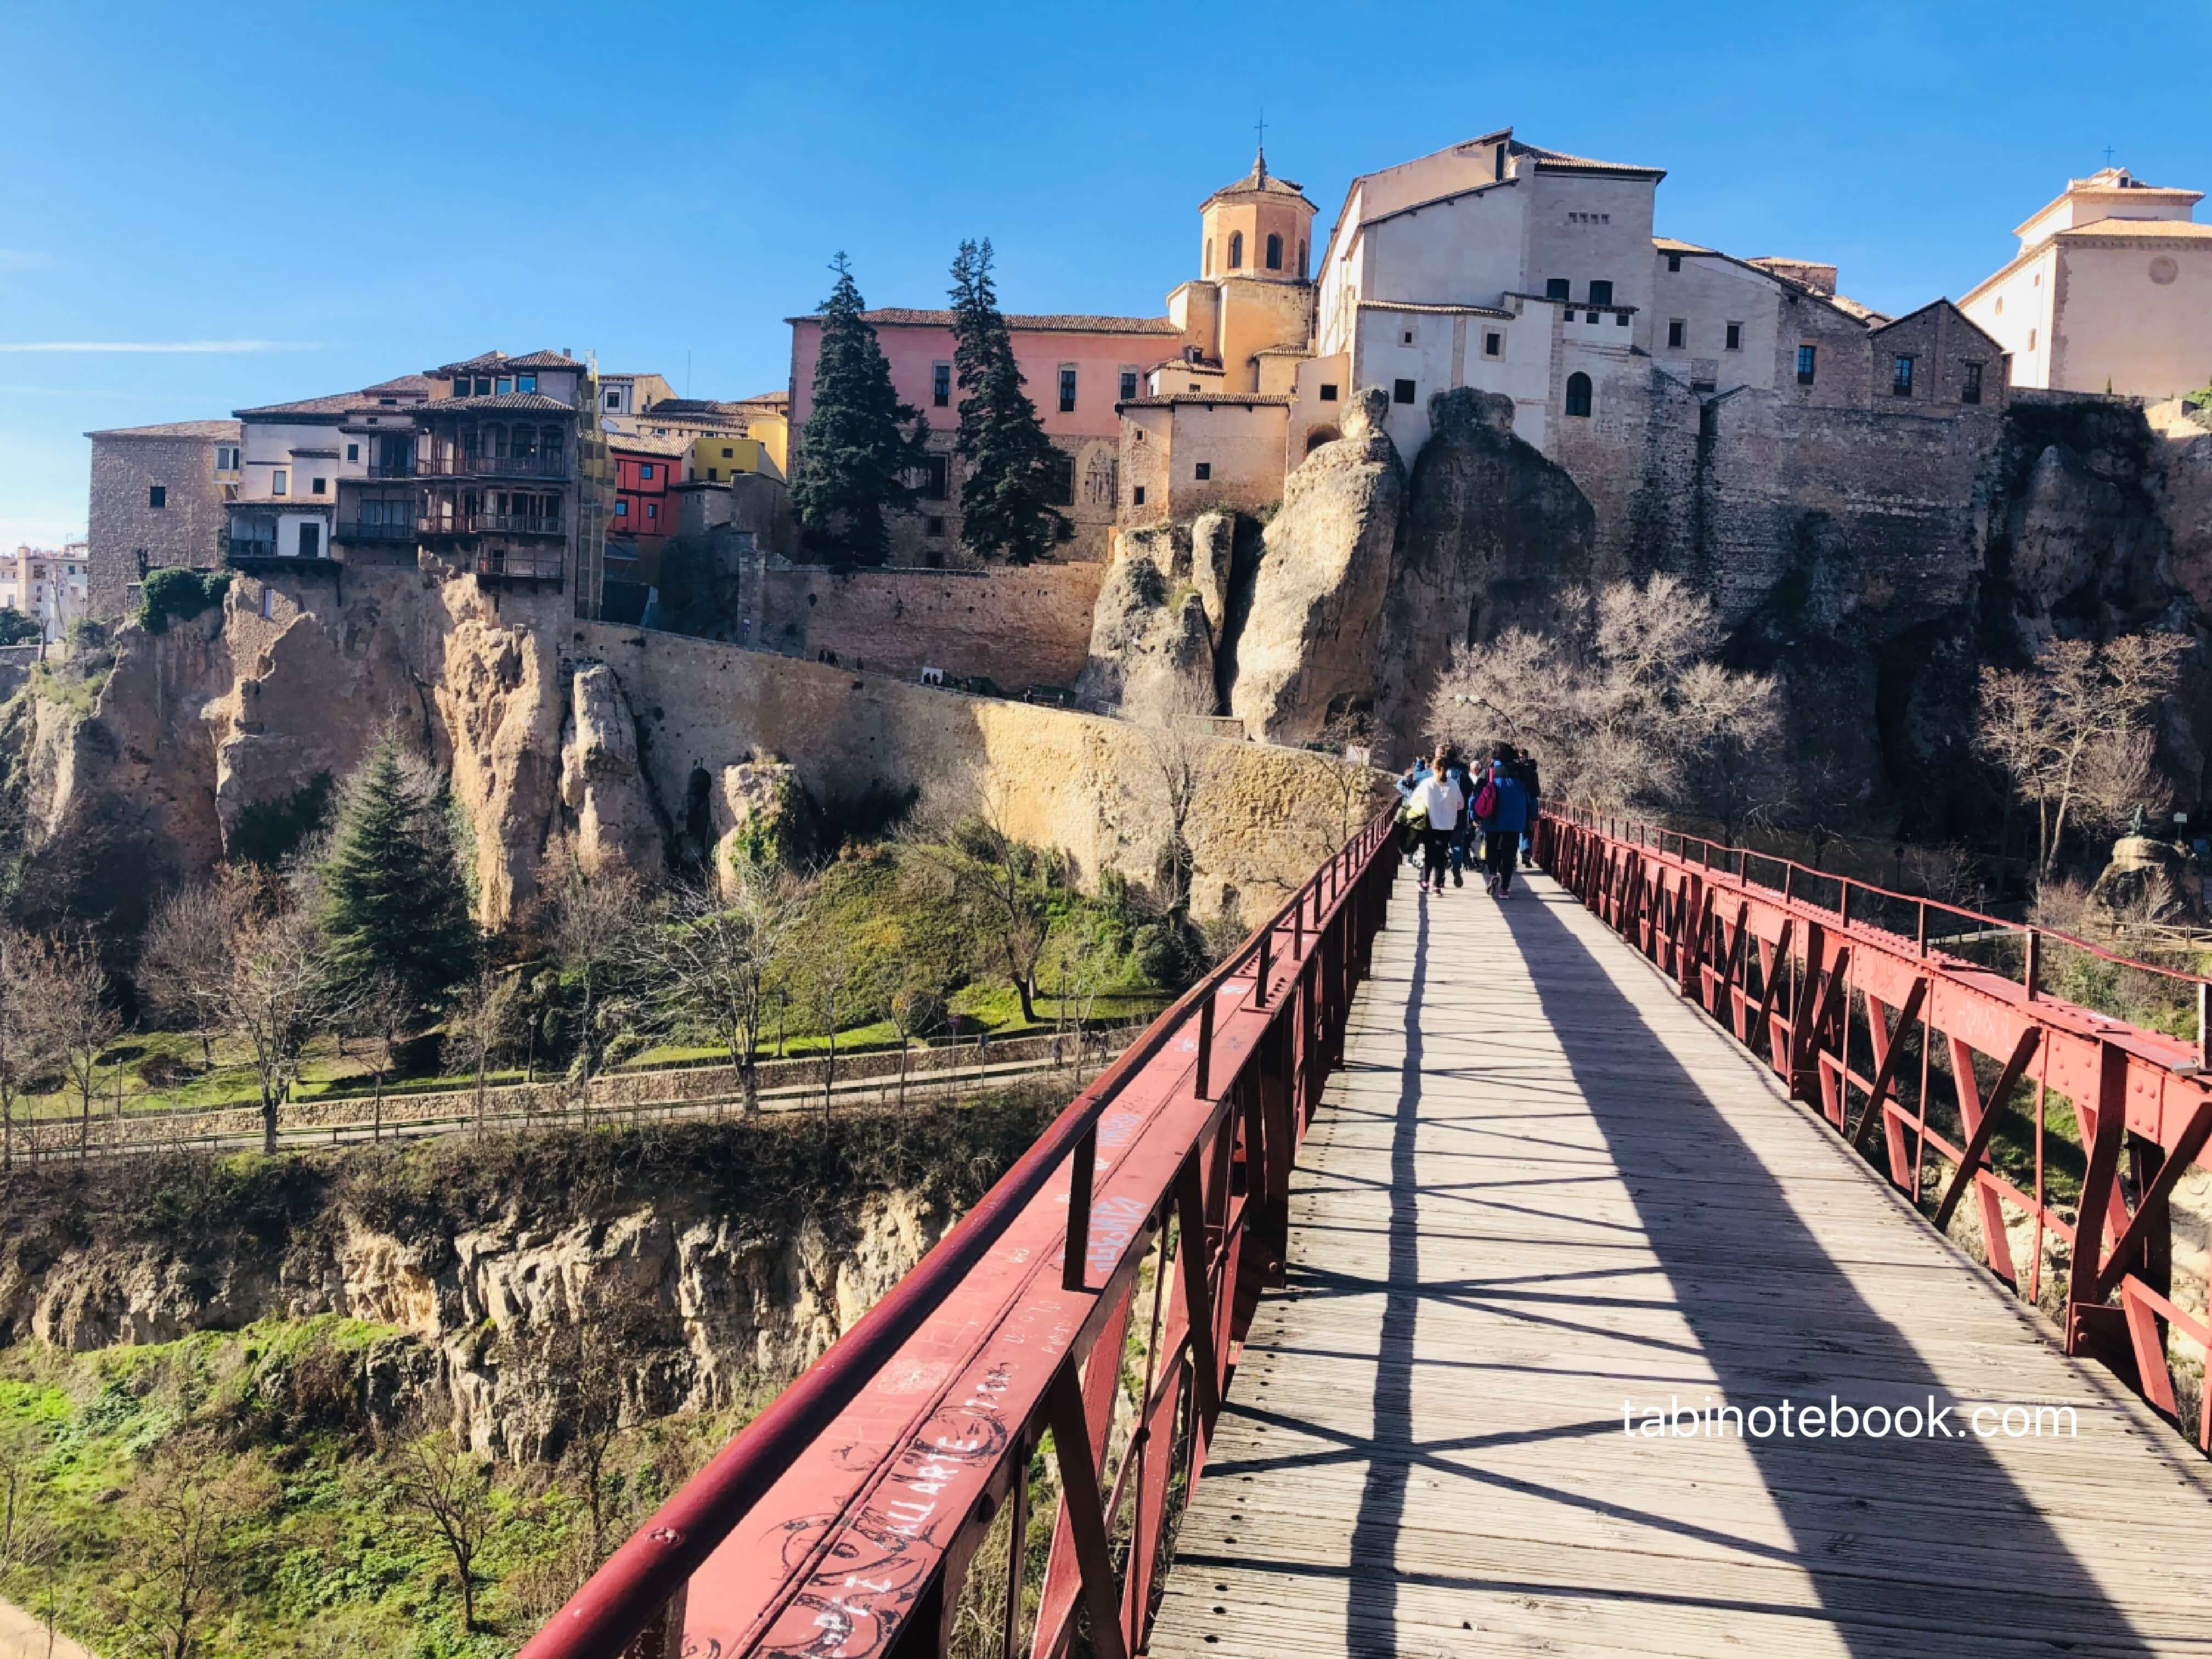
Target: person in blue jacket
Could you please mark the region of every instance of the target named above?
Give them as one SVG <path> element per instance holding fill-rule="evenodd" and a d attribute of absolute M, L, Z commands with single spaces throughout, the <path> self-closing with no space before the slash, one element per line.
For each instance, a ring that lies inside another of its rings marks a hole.
<path fill-rule="evenodd" d="M 1525 788 L 1514 771 L 1510 745 L 1500 744 L 1478 785 L 1473 811 L 1484 836 L 1484 859 L 1487 891 L 1500 898 L 1510 894 L 1522 832 L 1528 827 L 1528 803 Z"/>

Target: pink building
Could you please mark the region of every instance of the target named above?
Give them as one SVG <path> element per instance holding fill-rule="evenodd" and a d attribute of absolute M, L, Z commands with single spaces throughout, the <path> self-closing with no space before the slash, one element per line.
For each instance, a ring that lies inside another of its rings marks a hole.
<path fill-rule="evenodd" d="M 1141 395 L 1146 371 L 1180 351 L 1182 333 L 1168 318 L 1008 314 L 1016 358 L 1048 434 L 1065 455 L 1063 509 L 1074 525 L 1067 557 L 1103 559 L 1107 554 L 1118 493 L 1119 401 Z M 862 313 L 878 336 L 898 396 L 929 417 L 933 457 L 920 510 L 892 520 L 893 562 L 931 566 L 966 562 L 959 551 L 959 482 L 952 451 L 960 395 L 952 378 L 953 343 L 951 311 L 885 308 Z M 801 431 L 808 416 L 821 333 L 819 318 L 789 318 L 793 331 L 791 434 L 795 467 L 803 465 Z"/>

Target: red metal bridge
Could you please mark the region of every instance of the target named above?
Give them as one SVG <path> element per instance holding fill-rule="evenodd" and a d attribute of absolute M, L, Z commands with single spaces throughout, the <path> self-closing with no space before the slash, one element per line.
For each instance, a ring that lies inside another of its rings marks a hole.
<path fill-rule="evenodd" d="M 1226 1655 L 2212 1653 L 2202 1584 L 2212 1515 L 2200 1361 L 2212 1330 L 2175 1281 L 2173 1195 L 2212 1135 L 2212 1100 L 2197 1047 L 2052 996 L 2051 986 L 2152 988 L 2202 1024 L 2203 995 L 2068 939 L 1642 827 L 1547 815 L 1537 877 L 1511 897 L 1408 892 L 1389 820 L 1371 823 L 1087 1091 L 918 1268 L 653 1517 L 524 1650 L 525 1656 Z"/>

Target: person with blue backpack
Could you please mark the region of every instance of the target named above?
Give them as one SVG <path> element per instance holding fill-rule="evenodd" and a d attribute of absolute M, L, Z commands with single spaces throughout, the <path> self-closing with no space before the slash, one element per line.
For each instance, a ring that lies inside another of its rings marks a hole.
<path fill-rule="evenodd" d="M 1488 893 L 1498 897 L 1510 895 L 1522 834 L 1528 826 L 1528 800 L 1526 789 L 1516 773 L 1510 745 L 1499 744 L 1477 788 L 1470 810 L 1484 835 L 1483 860 Z"/>

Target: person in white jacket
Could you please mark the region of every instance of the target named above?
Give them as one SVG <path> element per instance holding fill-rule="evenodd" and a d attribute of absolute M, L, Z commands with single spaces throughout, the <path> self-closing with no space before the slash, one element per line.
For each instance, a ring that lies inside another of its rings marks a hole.
<path fill-rule="evenodd" d="M 1452 839 L 1467 801 L 1455 780 L 1446 772 L 1446 753 L 1440 749 L 1431 762 L 1430 773 L 1414 788 L 1408 800 L 1418 814 L 1423 856 L 1420 884 L 1441 894 Z"/>

